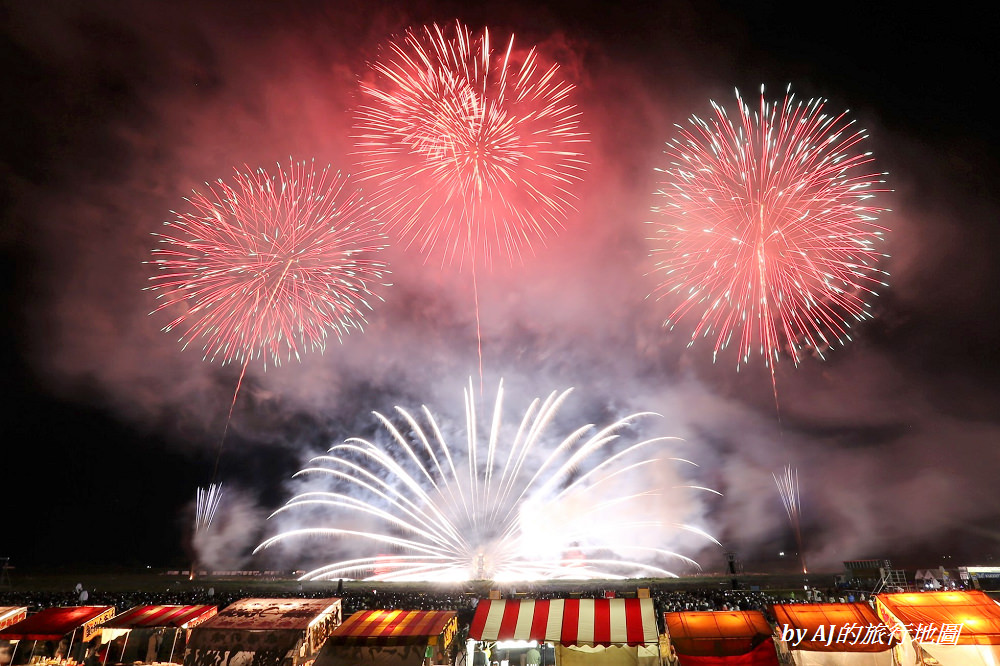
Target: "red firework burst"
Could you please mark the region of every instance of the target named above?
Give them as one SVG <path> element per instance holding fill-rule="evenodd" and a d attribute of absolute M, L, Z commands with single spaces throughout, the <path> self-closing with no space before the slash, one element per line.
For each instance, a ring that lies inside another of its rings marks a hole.
<path fill-rule="evenodd" d="M 457 21 L 447 30 L 435 25 L 408 31 L 400 40 L 389 43 L 382 58 L 372 64 L 374 79 L 361 85 L 364 101 L 358 110 L 355 136 L 359 162 L 358 175 L 374 185 L 373 199 L 389 229 L 427 256 L 440 254 L 442 265 L 480 260 L 488 266 L 498 254 L 512 262 L 553 231 L 560 229 L 575 199 L 571 188 L 581 177 L 585 164 L 579 151 L 586 138 L 579 128 L 579 113 L 569 99 L 573 86 L 559 79 L 557 66 L 542 67 L 534 50 L 516 51 L 513 36 L 502 50 L 495 52 L 487 29 L 477 36 Z"/>
<path fill-rule="evenodd" d="M 262 170 L 235 173 L 233 186 L 219 180 L 203 194 L 196 191 L 189 200 L 191 210 L 173 214 L 153 251 L 151 263 L 161 271 L 150 279 L 160 303 L 153 312 L 181 310 L 164 328 L 165 332 L 180 328 L 183 346 L 198 342 L 203 345 L 205 359 L 245 363 L 260 356 L 276 365 L 309 350 L 323 350 L 330 330 L 338 337 L 365 325 L 365 313 L 378 296 L 372 291 L 388 275 L 386 264 L 375 257 L 385 246 L 385 237 L 357 190 L 349 187 L 346 179 L 328 167 L 318 172 L 309 164 L 292 162 L 287 171 L 279 166 L 276 176 Z"/>
<path fill-rule="evenodd" d="M 653 209 L 655 273 L 661 280 L 653 295 L 681 299 L 665 323 L 670 327 L 686 317 L 698 318 L 690 343 L 701 337 L 713 339 L 715 355 L 735 340 L 741 365 L 758 351 L 770 368 L 784 350 L 797 365 L 806 351 L 822 357 L 829 349 L 850 339 L 851 323 L 872 317 L 869 301 L 888 275 L 878 267 L 886 255 L 877 249 L 886 229 L 877 224 L 878 215 L 886 211 L 872 200 L 882 189 L 884 173 L 871 172 L 872 153 L 863 151 L 864 130 L 856 130 L 845 114 L 828 114 L 824 109 L 825 100 L 796 101 L 789 89 L 782 103 L 767 103 L 762 86 L 759 108 L 753 110 L 736 91 L 738 106 L 735 121 L 723 107 L 713 102 L 714 116 L 707 121 L 695 116 L 665 148 L 670 161 L 656 194 L 663 202 Z"/>

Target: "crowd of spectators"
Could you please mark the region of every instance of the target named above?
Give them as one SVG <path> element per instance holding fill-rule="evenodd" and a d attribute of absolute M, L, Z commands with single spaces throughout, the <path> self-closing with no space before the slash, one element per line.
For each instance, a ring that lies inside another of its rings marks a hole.
<path fill-rule="evenodd" d="M 440 590 L 414 590 L 412 586 L 403 589 L 390 586 L 359 589 L 357 585 L 349 585 L 346 590 L 333 584 L 329 588 L 304 590 L 301 585 L 290 584 L 282 591 L 263 591 L 255 586 L 239 587 L 220 585 L 218 590 L 208 582 L 201 584 L 179 582 L 173 587 L 160 592 L 134 591 L 103 591 L 99 589 L 84 589 L 80 586 L 61 592 L 0 591 L 0 606 L 27 606 L 31 612 L 54 606 L 95 605 L 99 606 L 114 605 L 119 613 L 135 606 L 159 604 L 214 605 L 223 608 L 240 599 L 255 597 L 278 598 L 301 598 L 342 597 L 345 618 L 355 611 L 381 608 L 419 610 L 454 610 L 471 614 L 483 594 L 460 589 Z M 719 610 L 768 610 L 773 603 L 855 600 L 853 595 L 848 599 L 834 590 L 780 593 L 768 591 L 703 587 L 679 589 L 669 583 L 648 585 L 658 617 L 665 612 Z M 505 598 L 595 598 L 611 594 L 617 596 L 637 596 L 636 587 L 617 590 L 582 585 L 569 591 L 565 589 L 548 589 L 535 585 L 528 589 L 507 588 L 501 591 Z"/>
<path fill-rule="evenodd" d="M 85 589 L 82 583 L 61 592 L 31 592 L 0 589 L 0 606 L 27 606 L 31 613 L 48 607 L 84 605 L 116 607 L 117 612 L 144 605 L 213 605 L 223 608 L 243 598 L 314 598 L 337 597 L 342 599 L 344 619 L 358 610 L 380 609 L 431 610 L 454 610 L 458 612 L 459 630 L 453 650 L 463 646 L 479 600 L 490 593 L 484 585 L 444 589 L 427 586 L 426 590 L 415 584 L 406 586 L 349 583 L 345 587 L 343 581 L 320 587 L 293 582 L 261 585 L 251 582 L 218 581 L 214 586 L 211 580 L 199 581 L 175 580 L 159 591 Z M 839 589 L 782 591 L 738 588 L 727 579 L 714 586 L 679 585 L 672 583 L 642 583 L 611 590 L 603 585 L 527 584 L 519 588 L 507 587 L 499 591 L 502 598 L 517 599 L 636 597 L 644 587 L 653 602 L 659 632 L 664 631 L 663 614 L 667 612 L 747 610 L 762 611 L 773 624 L 772 604 L 820 601 L 855 601 L 855 595 Z M 460 663 L 459 654 L 451 654 L 450 663 Z M 867 601 L 863 594 L 856 600 Z"/>

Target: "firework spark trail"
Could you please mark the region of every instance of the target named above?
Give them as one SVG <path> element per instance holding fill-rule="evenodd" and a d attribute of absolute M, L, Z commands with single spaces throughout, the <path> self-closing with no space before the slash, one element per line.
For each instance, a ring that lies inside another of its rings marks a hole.
<path fill-rule="evenodd" d="M 211 525 L 217 511 L 222 498 L 222 484 L 213 482 L 206 487 L 198 487 L 196 493 L 196 504 L 193 531 L 194 540 L 197 541 L 198 536 L 207 532 Z M 197 558 L 191 564 L 189 578 L 193 581 L 197 568 Z M 198 545 L 194 542 L 193 546 L 196 550 Z"/>
<path fill-rule="evenodd" d="M 808 573 L 802 543 L 800 524 L 800 504 L 799 485 L 797 471 L 790 466 L 787 466 L 780 476 L 776 474 L 772 475 L 796 538 L 796 542 L 800 558 L 800 562 L 803 573 Z"/>
<path fill-rule="evenodd" d="M 582 177 L 585 163 L 580 150 L 587 139 L 579 127 L 579 112 L 570 100 L 573 85 L 561 80 L 557 66 L 544 67 L 534 49 L 516 50 L 513 36 L 501 50 L 495 49 L 488 29 L 476 34 L 458 21 L 443 28 L 435 25 L 410 30 L 385 46 L 381 57 L 371 64 L 373 78 L 361 83 L 362 104 L 358 107 L 354 131 L 359 175 L 373 189 L 372 200 L 390 231 L 400 237 L 407 248 L 415 248 L 428 259 L 440 256 L 441 266 L 468 263 L 474 274 L 479 263 L 489 268 L 498 256 L 512 263 L 532 251 L 532 245 L 561 228 L 576 199 L 573 188 Z M 477 339 L 482 365 L 477 287 L 476 283 Z"/>
<path fill-rule="evenodd" d="M 204 532 L 210 527 L 220 504 L 222 496 L 222 483 L 213 483 L 208 486 L 203 488 L 199 487 L 196 493 L 196 507 L 194 527 L 195 533 Z"/>
<path fill-rule="evenodd" d="M 388 266 L 375 256 L 386 247 L 385 236 L 358 192 L 339 172 L 331 172 L 329 167 L 317 171 L 312 163 L 291 161 L 287 170 L 279 166 L 276 176 L 263 170 L 236 172 L 233 186 L 221 180 L 187 199 L 192 209 L 167 222 L 149 261 L 159 270 L 148 287 L 160 302 L 151 315 L 163 311 L 180 312 L 162 330 L 180 329 L 182 347 L 201 342 L 205 360 L 242 364 L 222 438 L 223 443 L 248 365 L 255 358 L 277 365 L 310 351 L 324 351 L 330 330 L 340 339 L 353 330 L 362 330 L 373 301 L 380 298 L 372 289 L 384 285 Z"/>
<path fill-rule="evenodd" d="M 709 121 L 693 116 L 688 127 L 678 126 L 678 137 L 667 143 L 668 166 L 663 169 L 655 213 L 652 255 L 657 261 L 653 271 L 661 280 L 652 295 L 680 299 L 664 324 L 670 328 L 689 316 L 695 319 L 690 345 L 701 337 L 714 339 L 714 357 L 735 342 L 738 368 L 758 352 L 771 369 L 777 404 L 773 366 L 784 350 L 797 366 L 807 352 L 823 358 L 827 351 L 850 340 L 851 322 L 873 317 L 868 299 L 885 285 L 886 273 L 878 267 L 886 255 L 877 249 L 886 231 L 876 220 L 885 210 L 874 203 L 875 194 L 882 193 L 885 174 L 871 171 L 873 156 L 863 149 L 866 131 L 857 129 L 845 113 L 829 114 L 822 99 L 797 101 L 789 90 L 781 103 L 768 103 L 762 86 L 759 107 L 754 111 L 737 92 L 738 112 L 734 119 L 724 107 L 713 102 L 714 115 Z"/>
<path fill-rule="evenodd" d="M 629 574 L 673 576 L 657 562 L 666 556 L 697 567 L 693 560 L 663 547 L 637 545 L 643 536 L 677 530 L 690 533 L 719 545 L 716 539 L 694 526 L 642 514 L 650 499 L 666 491 L 648 474 L 650 487 L 635 487 L 636 472 L 664 460 L 697 466 L 686 459 L 663 456 L 662 447 L 674 437 L 657 437 L 615 447 L 624 431 L 652 413 L 633 414 L 596 431 L 592 425 L 584 425 L 559 440 L 547 431 L 570 390 L 533 400 L 513 433 L 502 424 L 503 386 L 501 382 L 485 436 L 481 439 L 471 380 L 465 395 L 465 450 L 451 450 L 434 415 L 423 406 L 424 426 L 406 410 L 396 407 L 404 429 L 382 414 L 374 414 L 390 437 L 384 445 L 353 437 L 316 458 L 295 476 L 326 476 L 334 482 L 331 490 L 304 492 L 292 498 L 271 517 L 321 508 L 335 526 L 286 530 L 260 544 L 255 553 L 290 540 L 320 537 L 357 540 L 375 548 L 395 550 L 397 554 L 355 558 L 324 565 L 304 575 L 303 580 L 369 576 L 382 580 L 458 580 L 487 575 L 496 580 L 527 580 L 545 577 L 622 577 Z M 628 532 L 630 538 L 622 540 L 597 527 L 603 523 Z M 567 559 L 566 552 L 577 548 L 588 557 L 582 561 Z M 629 474 L 630 489 L 622 493 L 613 484 Z M 702 486 L 684 485 L 673 488 L 720 494 Z M 557 517 L 555 512 L 571 505 L 570 518 Z M 533 535 L 529 523 L 545 524 L 545 530 Z M 606 552 L 614 552 L 620 559 L 603 557 Z"/>

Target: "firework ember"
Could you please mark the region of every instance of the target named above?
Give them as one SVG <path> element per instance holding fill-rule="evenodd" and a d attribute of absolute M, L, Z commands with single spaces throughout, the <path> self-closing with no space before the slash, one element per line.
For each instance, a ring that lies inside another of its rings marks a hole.
<path fill-rule="evenodd" d="M 580 151 L 586 140 L 579 127 L 579 113 L 569 98 L 574 86 L 560 79 L 557 65 L 543 66 L 535 50 L 516 49 L 513 37 L 497 49 L 488 30 L 476 35 L 459 22 L 444 28 L 435 25 L 411 30 L 385 48 L 383 56 L 372 64 L 374 78 L 361 84 L 363 102 L 358 111 L 355 132 L 360 176 L 376 189 L 372 199 L 392 231 L 427 256 L 439 255 L 442 265 L 478 261 L 488 266 L 497 255 L 512 261 L 530 251 L 531 245 L 560 229 L 576 198 L 572 191 L 586 166 Z"/>
<path fill-rule="evenodd" d="M 150 262 L 159 269 L 150 288 L 161 302 L 154 311 L 180 312 L 164 328 L 165 332 L 180 328 L 182 345 L 202 344 L 205 359 L 244 364 L 257 357 L 276 365 L 308 351 L 324 350 L 330 330 L 338 338 L 366 324 L 365 314 L 378 297 L 372 289 L 383 285 L 388 272 L 386 264 L 376 257 L 385 248 L 385 238 L 358 190 L 350 187 L 346 178 L 328 168 L 316 171 L 310 163 L 295 162 L 271 175 L 262 169 L 236 173 L 233 185 L 220 180 L 188 199 L 190 210 L 176 213 L 159 237 Z"/>
<path fill-rule="evenodd" d="M 587 424 L 560 438 L 548 434 L 549 426 L 570 390 L 533 401 L 515 429 L 502 423 L 503 387 L 501 383 L 487 431 L 480 436 L 473 387 L 466 389 L 464 445 L 453 449 L 447 441 L 440 423 L 425 406 L 422 420 L 398 407 L 398 423 L 375 413 L 388 435 L 385 442 L 350 439 L 311 461 L 297 476 L 324 477 L 330 481 L 329 490 L 302 492 L 273 514 L 321 515 L 328 526 L 285 531 L 259 545 L 257 552 L 283 542 L 320 537 L 358 541 L 373 555 L 333 562 L 305 574 L 304 579 L 368 578 L 382 580 L 528 580 L 555 577 L 673 576 L 662 565 L 665 559 L 697 567 L 696 562 L 665 547 L 682 530 L 717 544 L 716 540 L 695 526 L 671 521 L 655 498 L 668 492 L 718 492 L 695 485 L 665 486 L 662 463 L 695 464 L 664 453 L 673 437 L 657 437 L 628 444 L 622 436 L 649 413 L 634 414 L 599 429 Z"/>
<path fill-rule="evenodd" d="M 653 256 L 657 261 L 654 271 L 661 281 L 653 295 L 679 301 L 665 322 L 670 328 L 685 317 L 696 320 L 690 341 L 708 337 L 716 355 L 732 343 L 738 348 L 738 366 L 759 353 L 771 369 L 783 351 L 798 365 L 805 352 L 821 357 L 835 345 L 848 342 L 852 323 L 873 317 L 869 300 L 884 286 L 886 273 L 878 267 L 885 256 L 878 248 L 886 230 L 876 222 L 883 211 L 872 199 L 883 190 L 884 174 L 872 171 L 872 153 L 864 151 L 865 130 L 856 129 L 845 113 L 829 114 L 823 100 L 796 101 L 790 90 L 781 103 L 768 103 L 762 89 L 758 108 L 751 108 L 736 91 L 738 107 L 734 115 L 713 101 L 714 115 L 708 121 L 693 116 L 688 127 L 678 127 L 678 136 L 667 144 L 668 165 L 663 169 L 654 221 Z"/>

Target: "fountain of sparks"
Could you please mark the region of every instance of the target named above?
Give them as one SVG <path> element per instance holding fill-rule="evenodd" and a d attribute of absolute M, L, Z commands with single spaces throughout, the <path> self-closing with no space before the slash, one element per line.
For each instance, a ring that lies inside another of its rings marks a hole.
<path fill-rule="evenodd" d="M 197 541 L 199 536 L 205 534 L 210 528 L 219 507 L 222 497 L 222 483 L 212 483 L 205 487 L 197 487 L 194 526 L 194 548 L 197 549 Z M 197 567 L 197 559 L 191 563 L 189 578 L 194 580 Z"/>
<path fill-rule="evenodd" d="M 801 509 L 799 495 L 799 486 L 797 470 L 787 465 L 781 475 L 772 474 L 783 504 L 794 532 L 800 559 L 800 563 L 803 574 L 808 573 L 802 542 L 800 525 Z"/>
<path fill-rule="evenodd" d="M 717 491 L 683 482 L 675 467 L 698 465 L 665 452 L 680 441 L 674 437 L 654 437 L 628 443 L 638 421 L 655 416 L 652 412 L 635 413 L 600 429 L 588 423 L 559 438 L 550 434 L 552 422 L 572 389 L 532 401 L 515 430 L 502 423 L 503 386 L 501 382 L 486 433 L 479 433 L 475 394 L 470 383 L 465 395 L 465 447 L 451 448 L 440 422 L 427 407 L 422 407 L 422 419 L 397 406 L 397 421 L 375 412 L 388 437 L 382 442 L 351 438 L 312 460 L 296 477 L 324 477 L 331 482 L 331 490 L 310 490 L 294 496 L 271 517 L 322 517 L 327 526 L 288 529 L 264 541 L 255 552 L 298 541 L 321 538 L 356 542 L 373 554 L 335 561 L 305 573 L 302 580 L 329 580 L 347 577 L 377 580 L 530 580 L 550 578 L 623 578 L 636 576 L 673 577 L 664 562 L 679 562 L 686 567 L 698 567 L 696 562 L 668 547 L 684 532 L 721 546 L 701 528 L 665 517 L 663 496 Z"/>

